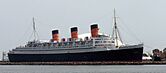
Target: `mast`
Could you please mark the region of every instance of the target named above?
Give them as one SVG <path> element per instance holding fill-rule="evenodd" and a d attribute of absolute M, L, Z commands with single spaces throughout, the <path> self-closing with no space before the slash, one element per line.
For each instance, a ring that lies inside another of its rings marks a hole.
<path fill-rule="evenodd" d="M 33 31 L 34 41 L 35 41 L 39 40 L 37 38 L 37 34 L 35 22 L 34 16 L 32 19 L 33 23 Z"/>
<path fill-rule="evenodd" d="M 120 41 L 123 45 L 123 43 L 121 39 L 119 31 L 117 25 L 116 18 L 116 14 L 115 13 L 116 13 L 114 8 L 114 15 L 113 20 L 114 21 L 113 25 L 114 23 L 113 28 L 112 39 L 114 42 L 116 47 L 118 48 L 120 44 L 119 43 Z"/>
<path fill-rule="evenodd" d="M 116 47 L 118 47 L 118 39 L 117 41 L 118 37 L 117 30 L 116 18 L 115 13 L 115 8 L 114 10 L 114 27 L 115 31 L 114 29 L 115 35 Z"/>

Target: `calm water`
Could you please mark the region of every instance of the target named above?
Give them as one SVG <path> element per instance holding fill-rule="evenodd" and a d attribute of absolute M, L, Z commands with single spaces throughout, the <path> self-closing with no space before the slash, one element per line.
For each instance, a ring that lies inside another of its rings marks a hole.
<path fill-rule="evenodd" d="M 166 65 L 93 65 L 95 66 L 89 65 L 82 65 L 84 66 L 80 65 L 0 65 L 0 73 L 166 73 Z"/>

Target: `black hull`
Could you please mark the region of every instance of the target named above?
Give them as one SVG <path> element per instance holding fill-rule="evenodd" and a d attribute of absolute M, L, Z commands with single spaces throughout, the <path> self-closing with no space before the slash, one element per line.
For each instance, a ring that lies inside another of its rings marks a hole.
<path fill-rule="evenodd" d="M 9 53 L 8 55 L 9 59 L 9 61 L 14 62 L 62 62 L 79 61 L 142 61 L 142 59 L 143 47 L 139 47 L 141 48 L 132 48 L 128 49 L 114 50 L 101 51 L 95 52 L 90 52 L 78 53 L 74 53 L 58 54 L 13 54 Z"/>

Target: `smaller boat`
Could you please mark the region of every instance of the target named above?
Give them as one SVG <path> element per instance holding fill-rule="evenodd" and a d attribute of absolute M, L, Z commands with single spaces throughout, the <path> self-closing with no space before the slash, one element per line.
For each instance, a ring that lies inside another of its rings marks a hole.
<path fill-rule="evenodd" d="M 142 60 L 145 61 L 152 61 L 152 57 L 147 53 L 143 53 L 143 55 Z"/>

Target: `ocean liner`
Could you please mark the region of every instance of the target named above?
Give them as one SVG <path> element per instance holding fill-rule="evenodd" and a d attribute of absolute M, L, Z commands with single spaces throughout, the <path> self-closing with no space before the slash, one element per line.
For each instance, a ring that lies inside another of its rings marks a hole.
<path fill-rule="evenodd" d="M 71 30 L 71 37 L 66 39 L 66 38 L 59 39 L 59 30 L 53 30 L 52 33 L 52 39 L 49 41 L 41 41 L 37 40 L 29 41 L 26 45 L 21 47 L 17 47 L 8 52 L 8 55 L 9 61 L 14 62 L 85 62 L 112 61 L 142 61 L 143 48 L 143 44 L 130 45 L 126 44 L 123 43 L 119 33 L 118 27 L 116 21 L 115 10 L 114 12 L 114 16 L 113 31 L 111 36 L 110 36 L 103 34 L 99 34 L 99 31 L 98 24 L 93 24 L 90 26 L 91 34 L 90 32 L 91 36 L 90 37 L 86 36 L 83 38 L 79 38 L 78 32 L 78 28 L 76 27 L 72 27 Z M 33 21 L 33 25 L 35 24 Z M 34 26 L 34 30 L 35 32 L 35 28 Z"/>

